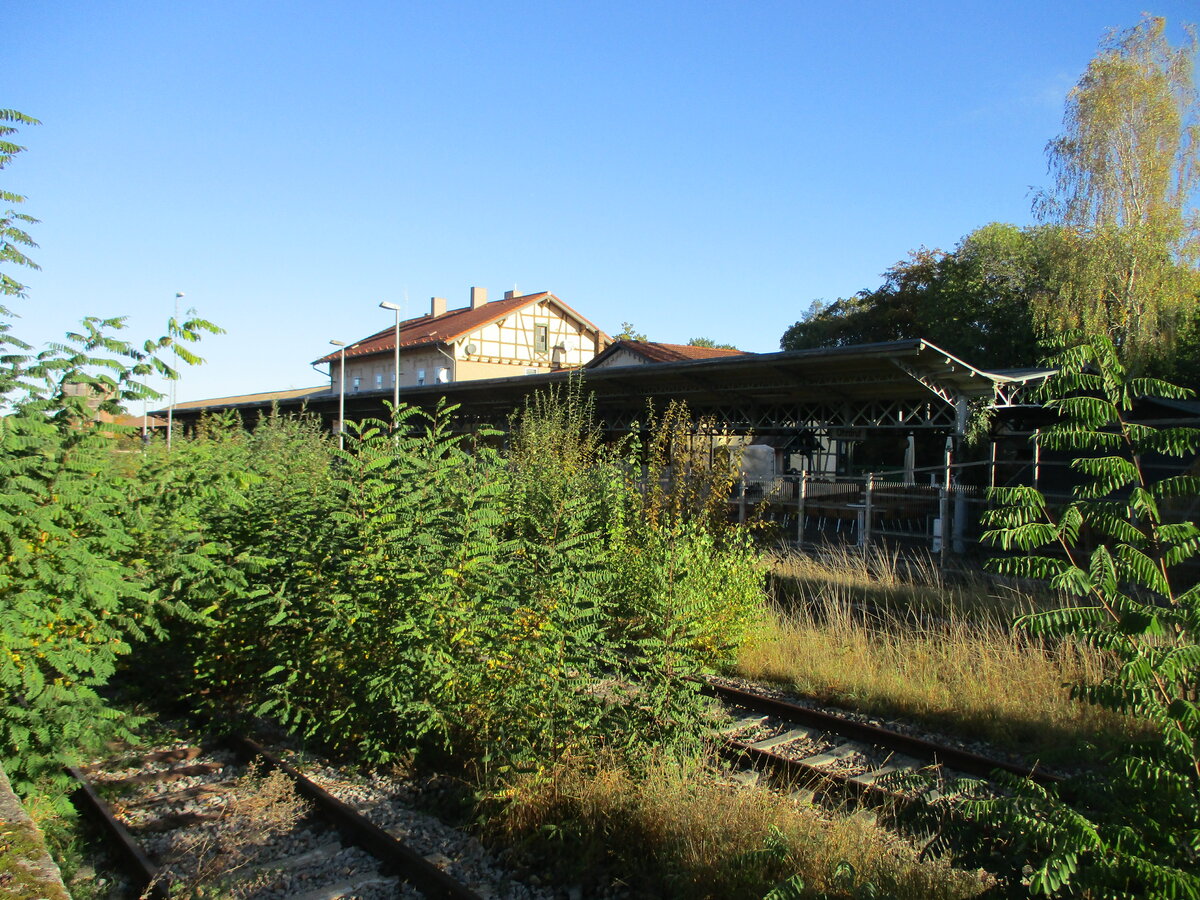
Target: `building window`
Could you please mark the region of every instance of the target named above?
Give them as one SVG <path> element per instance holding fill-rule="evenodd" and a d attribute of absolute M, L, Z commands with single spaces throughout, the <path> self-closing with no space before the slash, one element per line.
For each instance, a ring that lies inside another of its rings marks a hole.
<path fill-rule="evenodd" d="M 417 381 L 418 385 L 424 385 L 425 381 L 425 369 L 417 369 Z"/>
<path fill-rule="evenodd" d="M 355 392 L 359 391 L 361 384 L 361 377 L 356 375 L 353 379 L 353 391 Z"/>
<path fill-rule="evenodd" d="M 383 377 L 382 373 L 377 373 L 375 379 L 375 383 L 376 389 L 382 389 L 383 383 Z"/>
<path fill-rule="evenodd" d="M 546 353 L 548 349 L 548 324 L 535 324 L 534 329 L 534 336 L 535 352 L 542 353 Z"/>

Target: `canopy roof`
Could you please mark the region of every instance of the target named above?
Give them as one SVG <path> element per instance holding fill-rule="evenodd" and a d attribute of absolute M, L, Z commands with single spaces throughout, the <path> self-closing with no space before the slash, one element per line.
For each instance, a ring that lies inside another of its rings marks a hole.
<path fill-rule="evenodd" d="M 582 374 L 586 390 L 595 395 L 598 414 L 607 427 L 620 430 L 645 417 L 647 400 L 660 410 L 673 400 L 685 400 L 694 414 L 712 415 L 726 427 L 766 434 L 815 427 L 877 427 L 962 429 L 968 406 L 1006 407 L 1023 405 L 1024 388 L 1042 381 L 1049 371 L 989 372 L 978 369 L 924 340 L 907 340 L 836 348 L 743 355 L 636 366 L 590 369 Z M 530 393 L 582 376 L 579 370 L 403 388 L 401 401 L 431 409 L 441 400 L 461 406 L 458 415 L 462 428 L 486 422 L 502 426 Z M 184 418 L 215 409 L 269 410 L 274 403 L 282 412 L 305 407 L 328 418 L 337 415 L 337 393 L 302 391 L 290 399 L 279 393 L 176 405 L 175 416 Z M 345 395 L 347 416 L 382 416 L 393 394 L 389 388 Z"/>

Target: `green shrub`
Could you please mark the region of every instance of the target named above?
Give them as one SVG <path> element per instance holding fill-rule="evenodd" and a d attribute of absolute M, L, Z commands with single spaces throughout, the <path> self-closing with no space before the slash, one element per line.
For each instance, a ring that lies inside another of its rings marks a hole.
<path fill-rule="evenodd" d="M 1120 664 L 1101 682 L 1073 684 L 1072 693 L 1080 700 L 1139 717 L 1153 727 L 1154 738 L 1124 747 L 1100 776 L 1072 779 L 1060 790 L 1011 778 L 1007 795 L 996 797 L 976 783 L 959 784 L 934 805 L 956 826 L 943 834 L 971 854 L 968 858 L 997 872 L 1010 892 L 1044 895 L 1155 898 L 1200 897 L 1200 644 L 1200 583 L 1182 589 L 1179 567 L 1200 553 L 1200 528 L 1191 521 L 1170 521 L 1163 512 L 1168 501 L 1200 495 L 1200 477 L 1188 474 L 1152 479 L 1144 462 L 1150 455 L 1189 457 L 1200 448 L 1200 429 L 1181 427 L 1159 429 L 1129 421 L 1134 402 L 1148 396 L 1182 399 L 1191 392 L 1156 380 L 1129 377 L 1109 339 L 1075 335 L 1056 357 L 1048 407 L 1060 413 L 1060 422 L 1040 434 L 1041 446 L 1070 453 L 1081 479 L 1071 502 L 1056 510 L 1033 488 L 1010 488 L 996 493 L 1003 505 L 992 514 L 990 536 L 1004 548 L 1019 552 L 994 563 L 1003 574 L 1044 580 L 1075 602 L 1061 608 L 1026 615 L 1018 623 L 1038 635 L 1077 637 L 1114 656 Z M 1103 541 L 1089 553 L 1079 548 L 1085 527 Z"/>
<path fill-rule="evenodd" d="M 728 659 L 761 608 L 763 571 L 745 534 L 719 535 L 704 516 L 675 515 L 650 522 L 627 445 L 605 446 L 577 384 L 564 394 L 538 396 L 514 421 L 507 452 L 451 432 L 449 409 L 428 415 L 402 407 L 395 432 L 378 420 L 351 426 L 342 452 L 300 427 L 268 420 L 250 436 L 215 429 L 181 450 L 201 474 L 188 476 L 154 538 L 209 549 L 163 571 L 209 621 L 190 635 L 198 683 L 211 703 L 253 703 L 303 733 L 377 763 L 429 755 L 450 756 L 492 785 L 563 758 L 592 759 L 602 750 L 640 759 L 655 742 L 694 749 L 702 738 L 702 702 L 687 676 L 714 669 Z M 146 482 L 180 478 L 148 463 Z"/>

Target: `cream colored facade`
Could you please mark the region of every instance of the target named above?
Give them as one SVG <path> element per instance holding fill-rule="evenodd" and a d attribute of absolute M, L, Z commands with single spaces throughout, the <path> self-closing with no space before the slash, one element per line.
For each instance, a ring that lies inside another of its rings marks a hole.
<path fill-rule="evenodd" d="M 642 355 L 635 353 L 623 348 L 616 350 L 612 355 L 596 364 L 593 368 L 609 368 L 651 364 L 653 362 Z"/>
<path fill-rule="evenodd" d="M 547 295 L 527 305 L 510 311 L 450 341 L 431 343 L 400 350 L 400 388 L 451 382 L 547 373 L 558 369 L 581 367 L 607 346 L 606 336 L 589 323 L 573 315 L 551 296 Z M 346 394 L 393 389 L 394 350 L 366 356 L 347 357 L 345 364 Z M 340 391 L 341 364 L 335 357 L 330 363 L 332 392 Z M 433 297 L 431 309 L 434 316 L 445 312 L 445 301 Z"/>

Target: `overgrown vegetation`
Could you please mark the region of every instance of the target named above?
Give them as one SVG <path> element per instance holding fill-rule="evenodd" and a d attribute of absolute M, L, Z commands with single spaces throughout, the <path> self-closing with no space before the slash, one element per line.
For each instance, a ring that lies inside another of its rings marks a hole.
<path fill-rule="evenodd" d="M 1076 640 L 1041 641 L 1013 629 L 1011 623 L 1017 612 L 1029 612 L 1047 602 L 974 578 L 947 584 L 931 561 L 902 560 L 897 556 L 833 550 L 820 556 L 790 553 L 776 559 L 773 571 L 776 595 L 775 612 L 739 653 L 737 672 L 746 678 L 778 682 L 834 705 L 923 722 L 935 730 L 984 740 L 1035 760 L 1065 763 L 1099 747 L 1110 747 L 1145 730 L 1130 717 L 1075 701 L 1065 684 L 1101 680 L 1113 661 L 1108 655 Z"/>
<path fill-rule="evenodd" d="M 79 331 L 37 353 L 11 332 L 12 311 L 0 306 L 0 392 L 9 407 L 0 421 L 0 616 L 0 758 L 18 791 L 27 791 L 38 778 L 60 779 L 59 768 L 83 745 L 96 742 L 126 727 L 97 694 L 133 641 L 161 632 L 161 617 L 175 607 L 172 596 L 153 587 L 149 565 L 126 514 L 133 481 L 113 450 L 113 432 L 100 418 L 120 411 L 121 404 L 155 396 L 141 380 L 152 373 L 176 377 L 161 355 L 165 348 L 177 348 L 184 362 L 199 361 L 185 346 L 215 327 L 202 320 L 170 321 L 166 336 L 136 346 L 115 336 L 123 320 L 87 318 Z M 36 246 L 23 228 L 35 220 L 10 208 L 0 219 L 0 262 L 37 268 L 21 249 Z M 0 126 L 0 169 L 24 148 L 7 140 L 16 126 Z M 24 286 L 6 273 L 0 280 L 0 297 L 23 297 Z M 0 121 L 35 125 L 34 119 L 3 109 Z M 17 206 L 25 198 L 5 191 L 0 198 Z"/>
<path fill-rule="evenodd" d="M 1200 705 L 1200 583 L 1185 587 L 1179 568 L 1200 553 L 1200 530 L 1194 522 L 1169 520 L 1163 513 L 1170 500 L 1200 495 L 1200 476 L 1186 474 L 1152 479 L 1146 467 L 1147 456 L 1188 456 L 1200 449 L 1200 428 L 1156 428 L 1130 422 L 1131 407 L 1145 395 L 1181 399 L 1190 392 L 1153 379 L 1130 377 L 1108 338 L 1076 335 L 1063 345 L 1054 362 L 1058 371 L 1048 384 L 1049 406 L 1060 413 L 1061 421 L 1038 436 L 1043 447 L 1071 452 L 1081 480 L 1070 503 L 1055 509 L 1037 489 L 1022 487 L 997 490 L 1002 506 L 991 514 L 991 536 L 1002 548 L 1019 551 L 994 563 L 1003 574 L 1044 580 L 1071 599 L 1061 608 L 1031 613 L 1018 621 L 1028 632 L 1054 639 L 1081 639 L 1119 662 L 1103 679 L 1073 682 L 1072 695 L 1094 706 L 1140 718 L 1154 727 L 1154 737 L 1131 743 L 1113 755 L 1107 771 L 1070 781 L 1061 791 L 1013 779 L 1008 795 L 997 797 L 970 780 L 932 802 L 933 810 L 944 818 L 936 845 L 953 845 L 996 873 L 1011 894 L 1171 898 L 1200 896 Z"/>
<path fill-rule="evenodd" d="M 673 456 L 658 436 L 645 452 L 635 443 L 607 447 L 596 432 L 588 402 L 577 385 L 562 394 L 538 396 L 514 422 L 507 453 L 450 431 L 447 410 L 428 415 L 402 408 L 394 432 L 381 421 L 353 425 L 340 452 L 310 426 L 279 418 L 264 422 L 251 434 L 218 422 L 168 455 L 161 447 L 146 455 L 140 482 L 156 495 L 170 482 L 171 503 L 139 503 L 146 539 L 163 545 L 162 588 L 183 591 L 201 625 L 190 628 L 187 643 L 200 696 L 215 707 L 252 705 L 326 745 L 378 764 L 415 758 L 451 758 L 494 786 L 562 758 L 589 759 L 601 748 L 633 762 L 652 746 L 696 750 L 703 736 L 702 705 L 690 677 L 728 661 L 761 610 L 763 575 L 748 537 L 705 514 L 710 505 L 690 495 L 705 474 L 663 488 Z M 719 487 L 700 493 L 724 498 Z"/>
<path fill-rule="evenodd" d="M 692 898 L 760 898 L 779 885 L 778 897 L 893 898 L 952 898 L 976 896 L 987 886 L 987 878 L 951 868 L 943 862 L 921 861 L 912 846 L 874 825 L 869 817 L 827 812 L 766 789 L 738 787 L 720 781 L 702 766 L 658 761 L 635 775 L 617 765 L 584 772 L 569 765 L 556 767 L 549 777 L 519 784 L 494 824 L 504 839 L 542 860 L 551 860 L 563 880 L 583 882 L 585 891 L 602 892 L 606 878 L 617 876 L 649 896 Z M 805 886 L 790 893 L 781 887 L 788 882 Z"/>
<path fill-rule="evenodd" d="M 216 813 L 216 820 L 180 832 L 170 847 L 170 863 L 158 871 L 157 881 L 168 887 L 170 896 L 198 900 L 217 897 L 232 900 L 254 896 L 272 881 L 270 863 L 276 861 L 272 843 L 293 830 L 309 812 L 309 803 L 299 796 L 290 777 L 278 769 L 269 773 L 251 768 L 230 787 L 227 801 Z"/>

